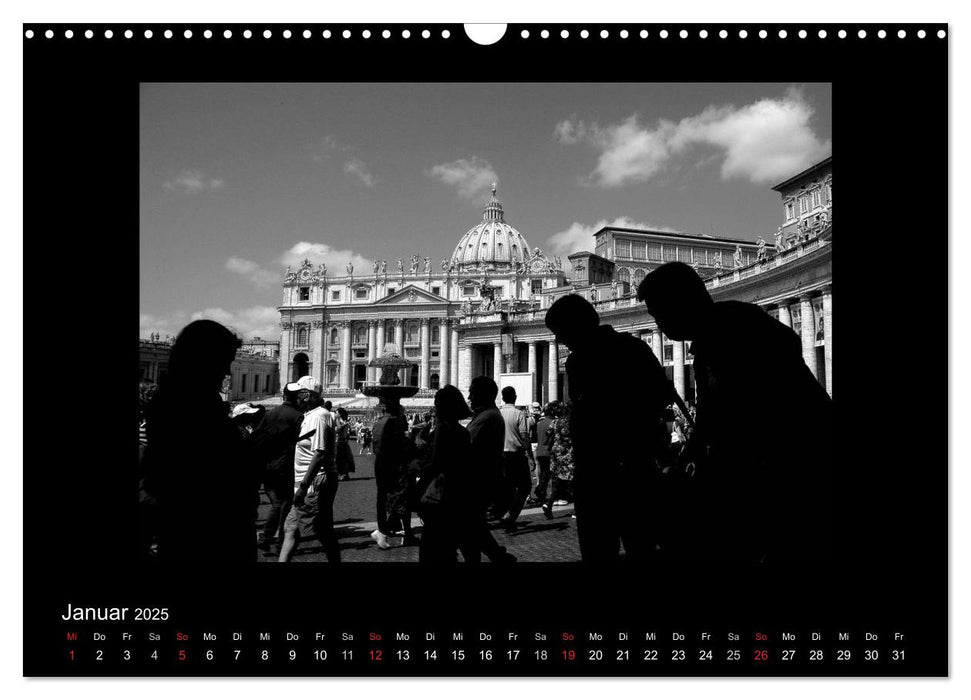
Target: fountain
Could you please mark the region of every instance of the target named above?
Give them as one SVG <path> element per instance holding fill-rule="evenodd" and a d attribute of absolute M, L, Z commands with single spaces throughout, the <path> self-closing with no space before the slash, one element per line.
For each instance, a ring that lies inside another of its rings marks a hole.
<path fill-rule="evenodd" d="M 396 346 L 390 343 L 385 345 L 384 353 L 368 363 L 368 367 L 376 367 L 381 369 L 381 375 L 378 383 L 363 386 L 362 390 L 365 395 L 371 397 L 378 397 L 381 403 L 387 407 L 396 404 L 400 404 L 400 399 L 412 397 L 419 391 L 419 387 L 400 384 L 399 371 L 403 369 L 410 369 L 415 365 L 398 354 Z"/>

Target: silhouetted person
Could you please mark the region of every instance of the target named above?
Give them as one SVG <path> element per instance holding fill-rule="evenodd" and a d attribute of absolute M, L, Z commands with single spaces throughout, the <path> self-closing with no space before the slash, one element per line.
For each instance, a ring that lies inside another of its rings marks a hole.
<path fill-rule="evenodd" d="M 651 272 L 642 282 L 637 293 L 660 328 L 671 340 L 691 342 L 696 386 L 697 422 L 687 450 L 697 459 L 697 512 L 688 514 L 689 554 L 750 560 L 816 556 L 828 550 L 831 488 L 832 401 L 803 361 L 800 339 L 794 332 L 755 305 L 734 301 L 714 302 L 696 271 L 682 263 L 668 263 Z"/>
<path fill-rule="evenodd" d="M 409 436 L 410 427 L 398 399 L 385 399 L 385 413 L 375 421 L 373 428 L 374 469 L 376 486 L 377 529 L 370 534 L 380 549 L 388 549 L 401 543 L 393 536 L 399 526 L 404 532 L 405 541 L 412 540 L 407 468 L 415 452 L 414 444 Z"/>
<path fill-rule="evenodd" d="M 259 482 L 259 465 L 245 445 L 243 435 L 230 419 L 227 405 L 221 400 L 220 389 L 230 369 L 241 341 L 229 330 L 214 321 L 200 320 L 189 324 L 178 335 L 170 351 L 168 372 L 149 408 L 147 417 L 146 490 L 157 498 L 159 511 L 158 557 L 170 561 L 198 560 L 239 562 L 256 560 L 255 524 Z"/>
<path fill-rule="evenodd" d="M 504 423 L 505 430 L 504 435 L 502 475 L 502 494 L 505 513 L 500 522 L 508 532 L 516 529 L 516 522 L 528 497 L 532 484 L 530 474 L 530 463 L 533 459 L 529 433 L 530 427 L 527 414 L 515 405 L 517 395 L 514 387 L 508 386 L 502 389 L 503 404 L 500 410 Z"/>
<path fill-rule="evenodd" d="M 618 333 L 609 325 L 600 325 L 598 313 L 589 302 L 578 295 L 567 295 L 557 300 L 547 311 L 545 324 L 570 351 L 566 364 L 570 402 L 569 425 L 575 466 L 573 482 L 577 527 L 581 556 L 584 561 L 608 561 L 618 559 L 621 541 L 628 559 L 641 560 L 651 556 L 657 546 L 656 509 L 655 505 L 657 474 L 655 455 L 663 410 L 669 400 L 670 389 L 658 360 L 646 344 L 626 333 Z M 616 416 L 608 427 L 603 412 L 609 408 Z M 618 441 L 612 433 L 618 432 L 626 438 Z"/>

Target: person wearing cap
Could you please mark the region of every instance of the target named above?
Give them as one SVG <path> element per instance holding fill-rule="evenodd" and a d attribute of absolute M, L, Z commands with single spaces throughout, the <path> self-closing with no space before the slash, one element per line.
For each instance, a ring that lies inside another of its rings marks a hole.
<path fill-rule="evenodd" d="M 298 379 L 298 407 L 305 411 L 294 453 L 294 489 L 293 504 L 284 524 L 284 540 L 278 561 L 289 562 L 299 538 L 313 534 L 319 539 L 330 563 L 340 563 L 340 548 L 333 524 L 333 504 L 338 488 L 338 476 L 335 463 L 336 451 L 336 423 L 333 415 L 322 404 L 320 383 L 310 375 Z"/>
<path fill-rule="evenodd" d="M 247 403 L 241 403 L 234 407 L 231 412 L 231 421 L 237 426 L 244 438 L 249 437 L 254 430 L 257 424 L 261 421 L 266 410 L 264 406 L 257 406 Z"/>

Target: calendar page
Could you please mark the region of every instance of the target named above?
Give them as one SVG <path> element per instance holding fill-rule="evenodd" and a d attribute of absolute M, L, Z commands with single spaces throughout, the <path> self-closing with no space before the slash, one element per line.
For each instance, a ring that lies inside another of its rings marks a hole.
<path fill-rule="evenodd" d="M 24 24 L 25 345 L 29 380 L 25 460 L 24 676 L 947 677 L 948 563 L 947 388 L 948 38 L 947 25 L 694 24 L 354 25 L 284 24 Z M 70 339 L 69 403 L 50 406 L 49 338 Z M 834 174 L 839 186 L 841 240 L 834 241 Z"/>

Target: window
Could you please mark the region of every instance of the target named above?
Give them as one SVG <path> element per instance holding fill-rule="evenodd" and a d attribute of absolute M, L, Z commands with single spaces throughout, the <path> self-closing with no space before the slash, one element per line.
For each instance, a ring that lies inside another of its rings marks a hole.
<path fill-rule="evenodd" d="M 663 245 L 663 259 L 665 262 L 674 261 L 676 260 L 676 247 L 669 245 Z"/>
<path fill-rule="evenodd" d="M 652 243 L 647 245 L 647 259 L 655 261 L 662 261 L 661 252 L 661 248 L 660 244 Z"/>
<path fill-rule="evenodd" d="M 821 206 L 821 190 L 817 188 L 817 189 L 813 190 L 811 194 L 813 208 Z"/>
<path fill-rule="evenodd" d="M 368 295 L 369 290 L 365 287 L 360 287 L 355 290 L 355 298 L 361 300 L 365 300 L 368 298 L 369 294 Z"/>
<path fill-rule="evenodd" d="M 366 325 L 362 324 L 358 324 L 355 328 L 354 333 L 354 344 L 367 344 L 368 328 Z"/>
<path fill-rule="evenodd" d="M 338 329 L 335 327 L 330 330 L 330 345 L 338 345 Z"/>
<path fill-rule="evenodd" d="M 332 301 L 339 301 L 340 299 L 340 291 L 338 290 L 334 290 L 331 295 Z"/>
<path fill-rule="evenodd" d="M 309 342 L 309 330 L 306 324 L 298 324 L 297 329 L 296 345 L 299 347 L 306 347 Z"/>
<path fill-rule="evenodd" d="M 240 393 L 246 393 L 247 378 L 247 374 L 243 373 L 241 376 L 240 385 Z"/>
<path fill-rule="evenodd" d="M 433 286 L 432 289 L 432 293 L 439 296 L 441 295 L 441 287 L 439 286 Z"/>
<path fill-rule="evenodd" d="M 663 352 L 663 361 L 673 363 L 674 359 L 673 354 L 673 345 L 665 345 Z"/>
<path fill-rule="evenodd" d="M 395 343 L 395 325 L 388 325 L 386 329 L 386 344 Z"/>
<path fill-rule="evenodd" d="M 270 391 L 271 379 L 271 375 L 267 374 L 265 378 L 264 393 L 269 393 Z"/>
<path fill-rule="evenodd" d="M 406 329 L 405 340 L 406 343 L 417 343 L 419 340 L 419 329 L 418 324 L 412 323 L 407 325 Z"/>
<path fill-rule="evenodd" d="M 542 291 L 543 283 L 543 279 L 532 279 L 531 282 L 531 293 L 535 295 L 536 294 L 540 294 Z"/>
<path fill-rule="evenodd" d="M 474 296 L 476 292 L 476 288 L 475 285 L 468 284 L 463 286 L 463 296 Z"/>
<path fill-rule="evenodd" d="M 388 287 L 388 291 L 387 292 L 388 296 L 392 295 L 396 292 L 396 288 L 394 287 Z"/>
<path fill-rule="evenodd" d="M 691 260 L 691 249 L 686 247 L 680 247 L 680 245 L 677 249 L 678 253 L 678 260 L 690 264 Z"/>
<path fill-rule="evenodd" d="M 440 343 L 440 326 L 436 324 L 431 327 L 430 339 L 431 343 L 436 344 Z"/>
<path fill-rule="evenodd" d="M 646 274 L 644 269 L 639 268 L 635 271 L 633 279 L 633 284 L 638 287 L 643 280 Z"/>
<path fill-rule="evenodd" d="M 646 244 L 643 242 L 632 242 L 631 247 L 631 257 L 636 260 L 646 260 Z"/>
<path fill-rule="evenodd" d="M 357 359 L 366 359 L 367 351 L 365 350 L 355 350 L 354 353 L 354 358 Z"/>
<path fill-rule="evenodd" d="M 795 218 L 794 203 L 790 202 L 785 205 L 785 209 L 786 221 L 791 220 Z"/>
<path fill-rule="evenodd" d="M 631 279 L 630 272 L 629 268 L 620 268 L 618 272 L 618 279 L 620 282 L 629 284 Z"/>
<path fill-rule="evenodd" d="M 619 239 L 615 241 L 615 256 L 618 258 L 629 259 L 631 256 L 631 242 L 628 240 L 621 240 Z"/>
<path fill-rule="evenodd" d="M 302 285 L 299 289 L 299 301 L 309 301 L 310 297 L 310 288 Z"/>

